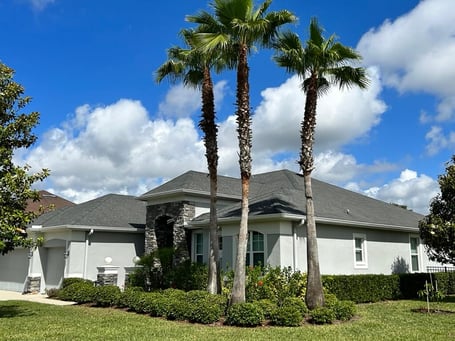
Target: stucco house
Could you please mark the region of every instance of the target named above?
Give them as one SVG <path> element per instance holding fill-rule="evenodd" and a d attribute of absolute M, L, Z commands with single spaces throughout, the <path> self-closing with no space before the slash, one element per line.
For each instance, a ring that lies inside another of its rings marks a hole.
<path fill-rule="evenodd" d="M 209 246 L 209 176 L 204 172 L 189 171 L 137 197 L 111 194 L 78 205 L 61 208 L 41 215 L 28 230 L 30 236 L 44 236 L 44 246 L 32 251 L 18 249 L 5 256 L 0 256 L 0 289 L 19 291 L 42 291 L 59 286 L 64 277 L 80 277 L 124 286 L 127 274 L 135 268 L 134 259 L 162 247 L 173 247 L 177 250 L 175 260 L 188 259 L 202 263 L 207 262 Z M 418 222 L 424 217 L 418 213 L 313 179 L 313 189 L 321 274 L 389 274 L 395 272 L 425 272 L 428 266 L 440 265 L 429 261 L 419 237 Z M 303 176 L 288 170 L 282 170 L 252 175 L 250 186 L 249 238 L 248 243 L 247 265 L 266 264 L 306 271 L 306 219 Z M 219 176 L 217 201 L 222 265 L 224 270 L 234 266 L 240 217 L 241 185 L 239 178 Z"/>
<path fill-rule="evenodd" d="M 428 265 L 436 265 L 429 260 L 419 237 L 418 222 L 423 215 L 314 179 L 312 179 L 321 273 L 326 274 L 389 274 L 393 272 L 425 272 Z M 306 271 L 306 220 L 303 176 L 287 170 L 252 175 L 250 187 L 249 235 L 247 265 L 268 264 L 272 266 L 289 267 L 295 270 Z M 209 179 L 206 173 L 189 171 L 138 197 L 147 203 L 147 214 L 145 240 L 145 251 L 149 252 L 163 246 L 173 246 L 180 250 L 180 254 L 189 256 L 193 261 L 206 262 L 208 258 L 209 238 Z M 235 261 L 240 214 L 241 186 L 239 179 L 222 176 L 218 177 L 218 222 L 221 230 L 222 268 L 232 268 Z"/>
<path fill-rule="evenodd" d="M 42 236 L 45 244 L 34 250 L 27 250 L 19 248 L 4 256 L 0 256 L 0 289 L 24 292 L 43 292 L 47 289 L 59 287 L 63 278 L 72 277 L 86 278 L 94 281 L 100 278 L 114 279 L 112 283 L 123 287 L 126 275 L 130 269 L 134 268 L 134 258 L 142 255 L 144 251 L 145 205 L 132 196 L 111 194 L 77 205 L 60 208 L 46 213 L 38 217 L 27 230 L 30 236 Z"/>

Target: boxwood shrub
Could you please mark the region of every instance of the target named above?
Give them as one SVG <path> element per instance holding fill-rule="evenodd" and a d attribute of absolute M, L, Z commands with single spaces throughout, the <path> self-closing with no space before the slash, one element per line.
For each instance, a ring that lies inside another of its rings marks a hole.
<path fill-rule="evenodd" d="M 336 318 L 336 316 L 334 310 L 330 308 L 326 307 L 318 307 L 312 310 L 311 310 L 309 314 L 310 318 L 310 322 L 316 324 L 331 324 Z"/>
<path fill-rule="evenodd" d="M 229 325 L 244 327 L 253 327 L 261 325 L 264 321 L 264 315 L 262 309 L 258 304 L 252 303 L 247 302 L 245 303 L 239 303 L 231 305 L 227 310 L 225 323 Z"/>
<path fill-rule="evenodd" d="M 206 291 L 198 290 L 194 290 L 196 291 L 191 291 L 186 294 L 187 310 L 187 319 L 191 322 L 207 324 L 213 323 L 219 321 L 225 312 L 227 300 L 226 300 L 225 296 L 211 294 Z"/>
<path fill-rule="evenodd" d="M 95 293 L 95 288 L 92 282 L 75 282 L 65 287 L 59 291 L 59 298 L 66 301 L 73 301 L 80 304 L 85 303 L 93 302 L 94 297 Z"/>
<path fill-rule="evenodd" d="M 93 301 L 97 306 L 106 307 L 116 306 L 118 304 L 121 294 L 120 288 L 118 286 L 110 285 L 102 286 L 95 287 L 94 298 L 93 296 Z"/>
<path fill-rule="evenodd" d="M 290 306 L 297 308 L 301 315 L 301 317 L 305 316 L 308 312 L 309 311 L 305 303 L 302 298 L 298 297 L 287 297 L 282 300 L 280 306 L 287 307 L 292 307 Z"/>
<path fill-rule="evenodd" d="M 270 320 L 272 324 L 279 326 L 295 327 L 301 325 L 303 318 L 302 314 L 298 307 L 293 305 L 288 306 L 282 306 L 275 309 L 271 316 Z"/>
<path fill-rule="evenodd" d="M 323 285 L 331 293 L 335 294 L 339 300 L 350 300 L 358 303 L 375 302 L 385 300 L 391 300 L 401 298 L 400 283 L 400 279 L 399 275 L 337 275 L 335 276 L 323 276 Z"/>

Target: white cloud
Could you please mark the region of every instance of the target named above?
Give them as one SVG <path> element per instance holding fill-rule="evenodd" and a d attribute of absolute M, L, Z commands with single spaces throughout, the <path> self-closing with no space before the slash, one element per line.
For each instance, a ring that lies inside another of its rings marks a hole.
<path fill-rule="evenodd" d="M 159 112 L 162 116 L 167 117 L 189 117 L 200 107 L 201 101 L 201 97 L 200 92 L 198 89 L 185 86 L 181 83 L 171 87 L 167 93 L 164 102 L 159 104 Z"/>
<path fill-rule="evenodd" d="M 191 169 L 205 169 L 203 146 L 193 121 L 183 118 L 175 121 L 162 119 L 150 120 L 146 110 L 139 101 L 124 99 L 108 106 L 91 108 L 85 105 L 77 108 L 74 116 L 57 128 L 52 129 L 45 134 L 40 144 L 26 155 L 24 161 L 31 165 L 33 169 L 48 168 L 52 171 L 47 183 L 48 187 L 69 199 L 79 202 L 107 193 L 128 193 L 137 195 L 157 184 L 164 177 L 172 177 Z"/>
<path fill-rule="evenodd" d="M 426 146 L 426 152 L 430 155 L 434 155 L 438 153 L 442 149 L 455 149 L 455 132 L 450 132 L 446 136 L 441 126 L 432 126 L 428 133 L 427 133 L 425 137 L 430 143 Z"/>
<path fill-rule="evenodd" d="M 361 38 L 357 47 L 367 64 L 379 66 L 387 84 L 396 88 L 401 91 L 425 92 L 437 96 L 440 100 L 434 120 L 445 121 L 455 118 L 455 88 L 452 83 L 455 78 L 455 70 L 453 63 L 455 56 L 455 2 L 451 0 L 422 0 L 413 10 L 393 21 L 387 20 L 378 28 L 372 29 Z"/>
<path fill-rule="evenodd" d="M 333 86 L 328 92 L 318 100 L 315 148 L 315 152 L 331 149 L 336 150 L 342 146 L 364 136 L 376 125 L 380 122 L 380 118 L 386 109 L 386 105 L 379 97 L 382 91 L 378 71 L 372 67 L 368 72 L 372 83 L 366 91 L 356 88 L 348 90 L 341 90 Z M 305 101 L 305 96 L 301 89 L 301 82 L 297 76 L 293 76 L 277 88 L 268 88 L 262 91 L 263 100 L 256 110 L 253 119 L 253 141 L 255 150 L 268 150 L 272 153 L 294 150 L 298 150 L 300 145 L 300 125 L 303 117 Z"/>
<path fill-rule="evenodd" d="M 407 206 L 408 207 L 419 213 L 428 214 L 430 201 L 439 193 L 439 186 L 437 181 L 429 177 L 424 174 L 418 175 L 416 171 L 406 169 L 401 172 L 399 177 L 379 187 L 373 187 L 362 191 L 366 194 L 372 197 L 388 202 Z"/>

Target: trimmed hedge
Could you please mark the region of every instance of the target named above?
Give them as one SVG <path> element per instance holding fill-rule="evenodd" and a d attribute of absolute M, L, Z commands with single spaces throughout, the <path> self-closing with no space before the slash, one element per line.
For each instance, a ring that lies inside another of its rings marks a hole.
<path fill-rule="evenodd" d="M 418 298 L 417 292 L 425 287 L 425 280 L 429 283 L 437 281 L 439 290 L 445 295 L 450 294 L 455 294 L 455 273 L 445 272 L 447 273 L 414 273 L 387 275 L 334 275 L 330 276 L 326 275 L 322 276 L 323 284 L 326 289 L 340 300 L 349 300 L 358 303 L 376 302 L 385 300 L 408 299 L 413 299 Z"/>
<path fill-rule="evenodd" d="M 398 275 L 339 275 L 335 276 L 323 276 L 323 281 L 324 287 L 328 289 L 329 292 L 335 294 L 339 300 L 350 300 L 359 303 L 373 302 L 398 299 L 401 295 L 400 290 L 400 279 Z"/>

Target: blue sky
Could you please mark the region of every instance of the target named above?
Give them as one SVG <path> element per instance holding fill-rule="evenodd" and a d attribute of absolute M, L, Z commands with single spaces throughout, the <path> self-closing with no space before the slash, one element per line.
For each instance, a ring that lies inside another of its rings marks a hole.
<path fill-rule="evenodd" d="M 146 1 L 1 0 L 0 6 L 1 43 L 0 60 L 16 70 L 15 80 L 22 84 L 33 99 L 26 111 L 40 111 L 41 119 L 36 131 L 39 138 L 33 148 L 16 154 L 17 162 L 30 164 L 34 169 L 49 168 L 52 174 L 40 187 L 79 203 L 107 193 L 141 194 L 166 180 L 191 169 L 206 171 L 204 149 L 198 128 L 200 96 L 197 91 L 183 88 L 181 84 L 155 83 L 152 74 L 166 59 L 166 49 L 181 42 L 177 32 L 192 25 L 185 22 L 185 15 L 197 13 L 201 9 L 210 10 L 206 0 Z M 356 48 L 360 52 L 371 79 L 368 91 L 333 89 L 319 101 L 315 153 L 316 167 L 314 177 L 389 202 L 404 204 L 420 213 L 427 213 L 429 201 L 438 193 L 437 176 L 443 173 L 455 147 L 455 66 L 455 2 L 451 0 L 426 0 L 342 1 L 312 1 L 274 0 L 271 10 L 288 9 L 299 18 L 298 24 L 286 26 L 305 40 L 310 17 L 316 16 L 328 35 L 335 33 L 343 44 Z M 253 110 L 253 169 L 255 173 L 284 168 L 298 171 L 299 125 L 303 115 L 304 97 L 299 87 L 299 80 L 273 64 L 271 51 L 259 50 L 250 56 L 251 105 Z M 220 137 L 220 174 L 238 176 L 237 143 L 234 117 L 235 73 L 231 71 L 214 76 Z"/>

